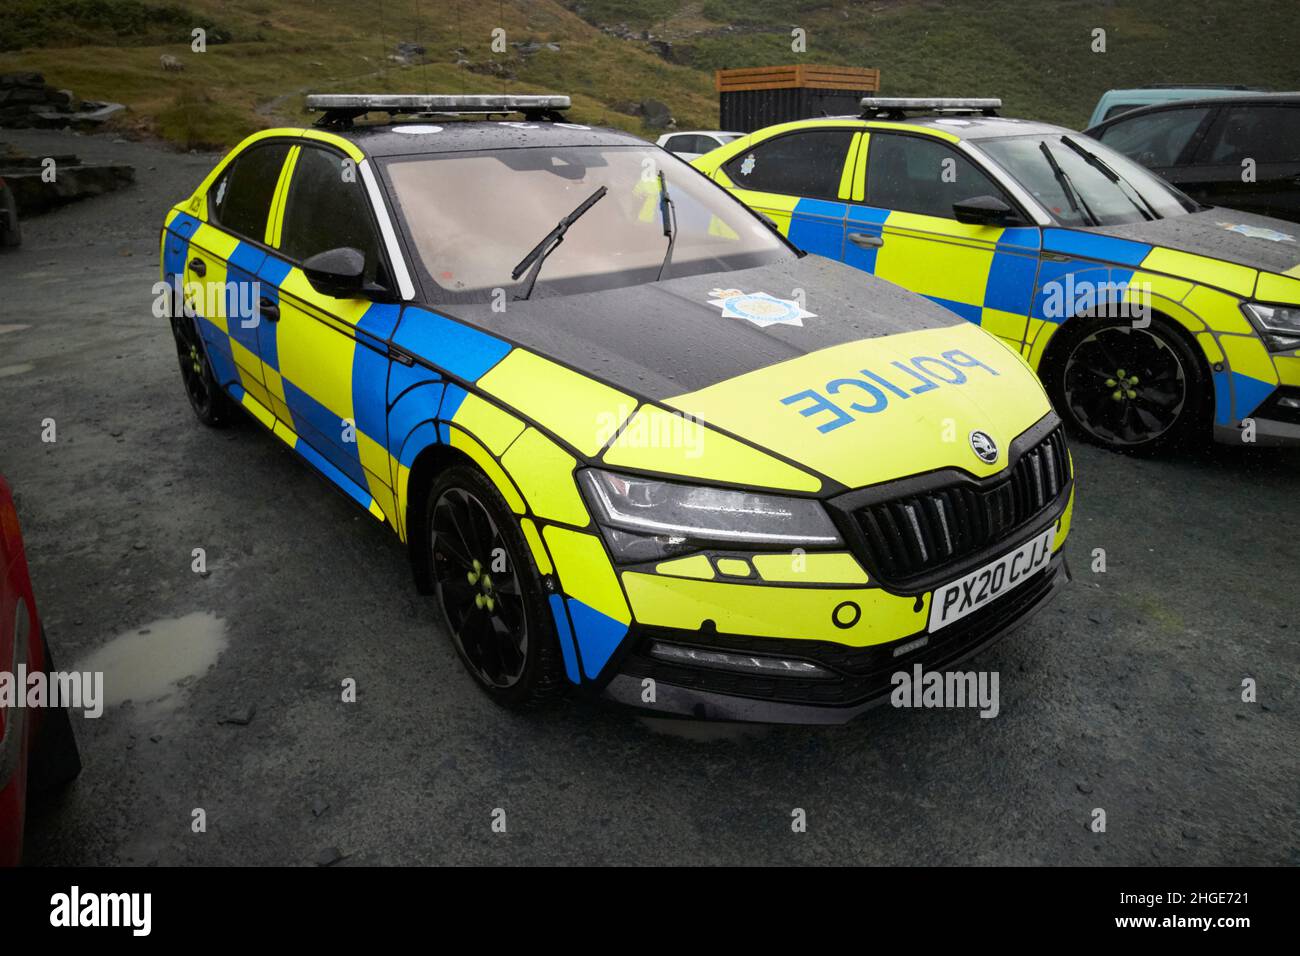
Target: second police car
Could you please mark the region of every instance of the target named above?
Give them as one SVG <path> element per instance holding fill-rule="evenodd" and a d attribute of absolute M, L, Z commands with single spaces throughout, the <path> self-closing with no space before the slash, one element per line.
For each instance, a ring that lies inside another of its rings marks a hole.
<path fill-rule="evenodd" d="M 774 721 L 842 722 L 889 693 L 893 671 L 942 667 L 979 650 L 1044 604 L 1068 577 L 1062 552 L 1073 502 L 1072 469 L 1061 426 L 1042 388 L 1015 349 L 918 296 L 824 258 L 802 255 L 741 204 L 672 155 L 627 134 L 562 122 L 567 97 L 338 96 L 308 99 L 324 116 L 314 128 L 271 129 L 249 137 L 168 214 L 162 236 L 162 277 L 176 292 L 171 312 L 184 385 L 200 420 L 219 426 L 242 407 L 407 543 L 419 588 L 438 597 L 459 656 L 486 693 L 507 706 L 532 706 L 571 686 L 663 714 Z M 401 122 L 354 124 L 367 111 L 415 115 Z M 523 122 L 483 120 L 517 111 Z"/>
<path fill-rule="evenodd" d="M 1300 235 L 1293 224 L 1233 210 L 1203 208 L 1137 164 L 1086 136 L 1055 126 L 997 116 L 998 100 L 864 98 L 862 116 L 799 121 L 768 127 L 702 157 L 693 164 L 775 223 L 799 248 L 844 262 L 924 295 L 1001 338 L 1039 371 L 1057 408 L 1095 442 L 1114 448 L 1150 448 L 1208 435 L 1227 442 L 1300 443 Z"/>

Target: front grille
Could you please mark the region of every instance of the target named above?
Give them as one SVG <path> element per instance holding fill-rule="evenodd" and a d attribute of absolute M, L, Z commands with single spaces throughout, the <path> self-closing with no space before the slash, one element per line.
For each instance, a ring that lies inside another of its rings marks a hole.
<path fill-rule="evenodd" d="M 867 505 L 853 513 L 865 539 L 865 562 L 881 582 L 900 583 L 938 572 L 993 546 L 1020 530 L 1053 503 L 1069 482 L 1068 454 L 1062 428 L 1058 426 L 1044 439 L 1020 455 L 1007 476 L 989 484 L 970 482 L 953 484 Z"/>

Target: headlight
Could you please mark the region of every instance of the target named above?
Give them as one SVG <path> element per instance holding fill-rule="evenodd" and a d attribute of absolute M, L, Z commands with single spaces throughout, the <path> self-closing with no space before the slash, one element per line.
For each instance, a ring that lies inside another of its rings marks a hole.
<path fill-rule="evenodd" d="M 1253 302 L 1242 303 L 1242 309 L 1255 326 L 1262 334 L 1270 351 L 1282 351 L 1300 348 L 1300 307 L 1272 305 Z"/>
<path fill-rule="evenodd" d="M 654 480 L 589 468 L 579 473 L 580 484 L 616 558 L 628 562 L 655 560 L 715 545 L 757 549 L 823 548 L 842 545 L 841 538 L 820 503 L 814 500 Z"/>

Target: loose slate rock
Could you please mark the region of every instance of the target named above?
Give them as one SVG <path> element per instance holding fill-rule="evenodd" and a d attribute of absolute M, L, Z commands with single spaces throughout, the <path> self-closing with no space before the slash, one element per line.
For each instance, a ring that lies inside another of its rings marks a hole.
<path fill-rule="evenodd" d="M 314 860 L 317 866 L 331 866 L 345 858 L 343 853 L 336 847 L 326 847 L 319 852 Z"/>
<path fill-rule="evenodd" d="M 219 718 L 218 724 L 231 724 L 241 726 L 246 726 L 250 724 L 256 712 L 256 705 L 249 705 L 247 707 L 233 711 Z"/>

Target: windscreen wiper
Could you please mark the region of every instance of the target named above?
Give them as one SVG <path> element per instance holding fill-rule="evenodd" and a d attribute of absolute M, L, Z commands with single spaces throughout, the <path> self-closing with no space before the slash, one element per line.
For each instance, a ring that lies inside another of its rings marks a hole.
<path fill-rule="evenodd" d="M 1067 136 L 1060 136 L 1061 142 L 1077 154 L 1115 185 L 1129 201 L 1148 221 L 1161 218 L 1154 208 L 1133 186 L 1123 179 L 1101 158 Z M 1129 190 L 1136 194 L 1141 204 L 1131 196 Z"/>
<path fill-rule="evenodd" d="M 658 174 L 660 189 L 660 209 L 663 220 L 663 235 L 668 238 L 667 249 L 659 271 L 656 280 L 661 280 L 671 260 L 675 242 L 676 225 L 675 206 L 669 194 L 664 174 L 661 169 Z"/>
<path fill-rule="evenodd" d="M 580 218 L 608 192 L 607 187 L 602 185 L 571 212 L 560 220 L 552 231 L 537 244 L 512 270 L 511 278 L 516 281 L 531 266 L 523 294 L 516 296 L 516 300 L 525 300 L 529 298 L 534 287 L 540 270 L 546 259 L 562 242 L 569 227 Z"/>
<path fill-rule="evenodd" d="M 1100 223 L 1082 198 L 1076 191 L 1071 181 L 1051 152 L 1045 141 L 1040 141 L 1039 148 L 1047 160 L 1058 183 L 1061 187 L 1072 211 L 1078 214 L 1082 211 L 1086 218 L 1089 225 L 1099 225 Z"/>

